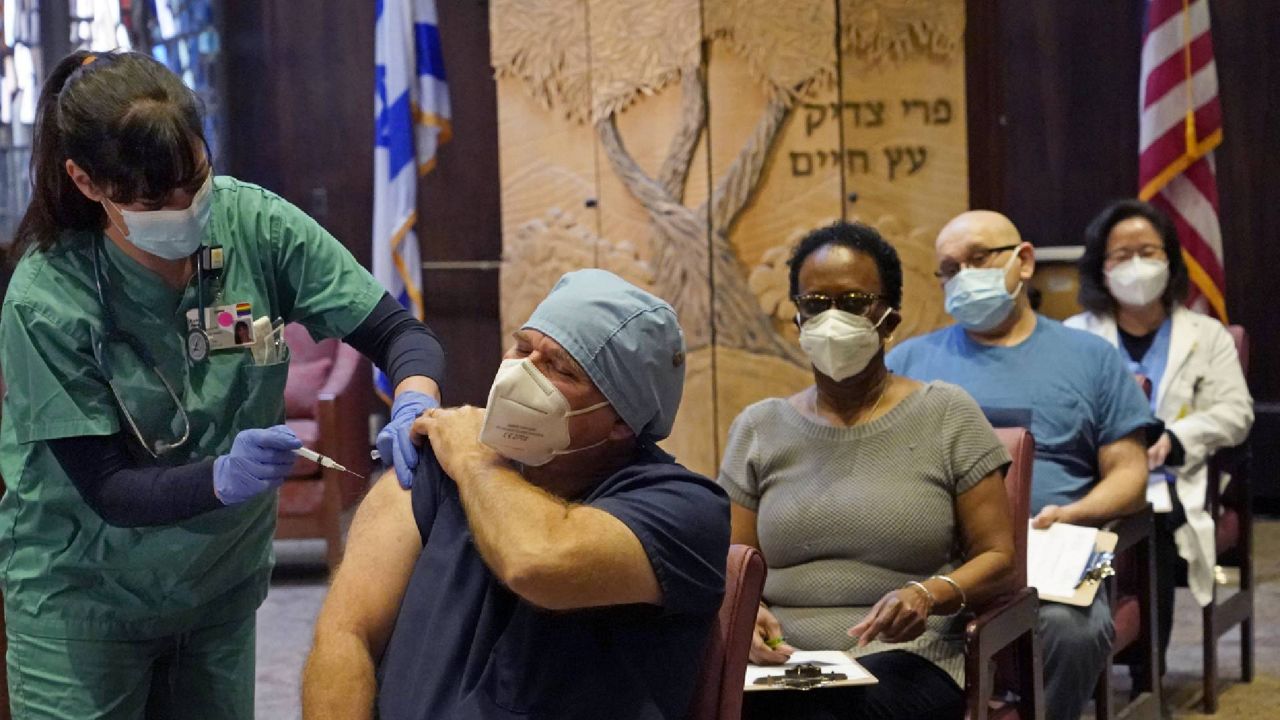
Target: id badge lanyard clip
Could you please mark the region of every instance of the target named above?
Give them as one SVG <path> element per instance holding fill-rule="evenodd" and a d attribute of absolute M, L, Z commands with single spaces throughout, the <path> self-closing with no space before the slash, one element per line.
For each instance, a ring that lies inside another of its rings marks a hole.
<path fill-rule="evenodd" d="M 204 297 L 204 286 L 206 272 L 219 278 L 223 265 L 222 248 L 218 246 L 203 246 L 196 254 L 197 308 L 196 326 L 189 329 L 187 336 L 187 353 L 192 362 L 202 362 L 208 357 L 210 346 Z"/>

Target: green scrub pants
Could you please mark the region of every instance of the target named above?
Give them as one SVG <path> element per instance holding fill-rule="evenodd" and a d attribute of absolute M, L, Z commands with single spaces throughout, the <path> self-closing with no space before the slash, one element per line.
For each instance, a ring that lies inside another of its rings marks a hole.
<path fill-rule="evenodd" d="M 8 681 L 14 719 L 28 720 L 253 720 L 254 713 L 255 663 L 255 616 L 152 641 L 121 641 L 62 639 L 19 634 L 8 628 Z"/>

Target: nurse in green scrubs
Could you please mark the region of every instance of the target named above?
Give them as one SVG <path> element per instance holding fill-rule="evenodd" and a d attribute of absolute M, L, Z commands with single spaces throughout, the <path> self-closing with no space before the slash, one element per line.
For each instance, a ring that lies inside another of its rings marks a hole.
<path fill-rule="evenodd" d="M 248 344 L 230 328 L 245 321 L 263 336 L 273 320 L 302 323 L 315 338 L 338 336 L 369 356 L 394 380 L 393 419 L 378 440 L 401 474 L 413 471 L 412 418 L 437 403 L 444 356 L 433 334 L 400 307 L 332 236 L 291 204 L 259 187 L 214 174 L 203 133 L 198 100 L 171 72 L 143 54 L 81 52 L 65 58 L 53 71 L 41 96 L 33 151 L 34 197 L 15 238 L 17 264 L 0 317 L 0 362 L 8 388 L 0 428 L 0 470 L 9 488 L 0 503 L 0 570 L 8 627 L 8 676 L 15 718 L 250 718 L 254 715 L 254 612 L 267 594 L 278 487 L 293 465 L 300 440 L 283 423 L 288 348 L 262 336 Z"/>

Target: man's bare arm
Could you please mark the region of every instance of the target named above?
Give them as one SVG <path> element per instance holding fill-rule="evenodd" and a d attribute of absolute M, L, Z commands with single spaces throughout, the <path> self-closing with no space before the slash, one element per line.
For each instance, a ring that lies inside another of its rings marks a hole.
<path fill-rule="evenodd" d="M 400 488 L 393 473 L 386 473 L 363 500 L 352 524 L 344 559 L 331 585 L 316 624 L 313 646 L 305 667 L 303 679 L 303 716 L 305 720 L 347 720 L 372 718 L 376 694 L 375 669 L 391 633 L 404 592 L 423 546 L 413 514 L 410 493 Z"/>
<path fill-rule="evenodd" d="M 1063 506 L 1047 506 L 1036 518 L 1035 527 L 1046 527 L 1056 521 L 1089 526 L 1100 526 L 1112 520 L 1141 510 L 1145 504 L 1145 491 L 1148 473 L 1144 430 L 1139 430 L 1100 448 L 1098 452 L 1100 480 L 1087 495 L 1076 502 Z"/>

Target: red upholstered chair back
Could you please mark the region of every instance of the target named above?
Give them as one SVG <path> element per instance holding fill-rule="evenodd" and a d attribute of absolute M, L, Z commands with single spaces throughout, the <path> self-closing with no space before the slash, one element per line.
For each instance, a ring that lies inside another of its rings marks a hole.
<path fill-rule="evenodd" d="M 753 547 L 734 544 L 730 548 L 726 568 L 726 588 L 721 607 L 713 626 L 703 656 L 700 675 L 686 720 L 740 720 L 745 673 L 757 611 L 763 589 L 766 570 L 762 555 Z"/>
<path fill-rule="evenodd" d="M 286 415 L 289 419 L 315 419 L 315 399 L 328 381 L 341 343 L 336 339 L 326 339 L 319 342 L 314 341 L 304 326 L 297 323 L 286 324 L 283 333 L 289 348 L 291 360 L 285 391 Z"/>
<path fill-rule="evenodd" d="M 1033 435 L 1025 428 L 1001 428 L 994 430 L 1013 460 L 1005 475 L 1006 493 L 1009 501 L 1014 533 L 1017 588 L 1026 587 L 1027 561 L 1027 522 L 1030 516 L 1030 500 L 1032 480 L 1032 472 L 1035 454 Z"/>
<path fill-rule="evenodd" d="M 370 471 L 368 416 L 373 395 L 371 363 L 353 348 L 335 339 L 315 342 L 302 325 L 290 324 L 283 331 L 291 356 L 285 392 L 286 423 L 306 446 L 348 468 L 354 475 L 320 467 L 300 457 L 280 491 L 276 532 L 276 539 L 323 538 L 326 542 L 328 563 L 331 569 L 336 567 L 342 557 L 343 541 L 340 518 L 343 509 L 355 506 L 367 488 L 364 478 Z"/>

